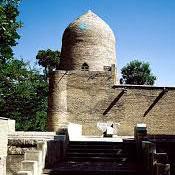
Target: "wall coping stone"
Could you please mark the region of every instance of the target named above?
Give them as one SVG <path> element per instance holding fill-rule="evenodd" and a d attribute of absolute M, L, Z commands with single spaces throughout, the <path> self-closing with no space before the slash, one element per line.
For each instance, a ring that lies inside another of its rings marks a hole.
<path fill-rule="evenodd" d="M 0 120 L 10 120 L 8 118 L 0 117 Z"/>
<path fill-rule="evenodd" d="M 166 86 L 159 86 L 145 85 L 136 85 L 127 84 L 123 85 L 114 85 L 113 87 L 114 89 L 119 88 L 124 88 L 128 89 L 126 88 L 131 89 L 150 89 L 148 90 L 153 89 L 153 90 L 156 89 L 160 89 L 160 90 L 164 89 L 171 90 L 175 90 L 175 86 L 170 86 L 172 87 Z"/>

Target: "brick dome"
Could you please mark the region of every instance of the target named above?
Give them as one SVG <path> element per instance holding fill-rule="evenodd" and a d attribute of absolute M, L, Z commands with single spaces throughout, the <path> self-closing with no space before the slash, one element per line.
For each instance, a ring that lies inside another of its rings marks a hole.
<path fill-rule="evenodd" d="M 116 56 L 115 49 L 115 37 L 111 29 L 102 19 L 92 12 L 88 11 L 87 13 L 78 18 L 65 29 L 62 40 L 61 59 L 59 69 L 64 70 L 82 70 L 80 69 L 86 70 L 87 68 L 91 71 L 103 71 L 105 66 L 110 66 L 115 63 Z M 83 67 L 84 64 L 87 67 Z"/>

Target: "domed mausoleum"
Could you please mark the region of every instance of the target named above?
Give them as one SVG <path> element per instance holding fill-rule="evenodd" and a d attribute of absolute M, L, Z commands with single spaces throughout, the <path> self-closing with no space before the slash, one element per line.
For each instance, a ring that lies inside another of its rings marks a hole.
<path fill-rule="evenodd" d="M 117 82 L 115 38 L 114 34 L 110 28 L 102 19 L 92 12 L 89 11 L 78 18 L 65 29 L 62 40 L 61 58 L 59 67 L 54 71 L 50 77 L 49 84 L 48 117 L 48 125 L 49 131 L 56 131 L 59 133 L 66 130 L 70 124 L 74 124 L 79 130 L 74 127 L 73 128 L 76 134 L 102 136 L 105 130 L 108 126 L 112 127 L 114 134 L 121 135 L 133 135 L 134 130 L 133 129 L 137 123 L 145 123 L 148 127 L 148 133 L 153 134 L 175 134 L 175 122 L 174 118 L 175 114 L 175 87 L 162 87 L 139 85 L 121 85 Z"/>
<path fill-rule="evenodd" d="M 66 28 L 64 32 L 62 41 L 61 60 L 59 69 L 64 70 L 74 70 L 89 69 L 89 71 L 103 71 L 105 67 L 111 67 L 111 65 L 115 65 L 116 56 L 115 49 L 115 39 L 114 34 L 111 29 L 102 19 L 92 12 L 88 11 L 88 12 L 78 18 Z"/>

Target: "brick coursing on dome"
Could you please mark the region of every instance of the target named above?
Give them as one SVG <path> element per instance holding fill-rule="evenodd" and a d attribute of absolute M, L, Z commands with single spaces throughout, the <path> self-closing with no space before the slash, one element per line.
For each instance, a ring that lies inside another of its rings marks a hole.
<path fill-rule="evenodd" d="M 64 70 L 80 70 L 83 63 L 84 63 L 88 64 L 90 72 L 91 71 L 102 71 L 104 70 L 104 66 L 110 66 L 115 63 L 116 58 L 115 47 L 115 37 L 111 29 L 102 19 L 92 12 L 90 11 L 89 11 L 77 19 L 66 28 L 64 32 L 62 41 L 61 60 L 60 64 L 59 69 Z"/>

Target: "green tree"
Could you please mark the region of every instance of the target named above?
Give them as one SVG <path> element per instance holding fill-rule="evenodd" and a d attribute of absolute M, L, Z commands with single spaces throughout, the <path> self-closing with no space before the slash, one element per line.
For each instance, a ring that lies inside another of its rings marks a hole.
<path fill-rule="evenodd" d="M 3 69 L 0 70 L 0 81 L 1 79 L 0 88 L 0 111 L 1 117 L 5 117 L 17 120 L 16 121 L 16 130 L 30 130 L 45 131 L 47 123 L 47 103 L 48 89 L 48 85 L 43 75 L 39 74 L 37 70 L 31 68 L 22 60 L 17 60 L 13 59 L 9 61 L 8 60 L 8 64 L 4 64 Z"/>
<path fill-rule="evenodd" d="M 2 0 L 0 3 L 0 113 L 1 117 L 5 117 L 17 120 L 16 121 L 16 130 L 30 130 L 45 131 L 47 123 L 47 107 L 48 85 L 43 74 L 42 76 L 38 71 L 31 67 L 26 63 L 22 60 L 15 59 L 13 56 L 13 46 L 17 45 L 17 41 L 20 37 L 17 31 L 21 26 L 21 23 L 16 20 L 19 14 L 18 8 L 19 4 L 19 0 Z"/>
<path fill-rule="evenodd" d="M 17 16 L 19 15 L 18 7 L 19 3 L 19 0 L 2 0 L 0 3 L 0 64 L 6 62 L 6 60 L 12 58 L 13 56 L 13 52 L 12 47 L 17 45 L 17 41 L 20 37 L 17 31 L 22 25 L 20 21 L 17 20 Z"/>
<path fill-rule="evenodd" d="M 38 64 L 42 66 L 43 66 L 45 71 L 44 72 L 47 77 L 48 77 L 49 73 L 50 73 L 59 65 L 60 57 L 60 52 L 58 51 L 53 51 L 49 49 L 47 50 L 39 50 L 37 54 L 36 59 L 38 60 Z"/>
<path fill-rule="evenodd" d="M 136 60 L 135 60 L 133 61 L 132 61 L 122 68 L 121 71 L 122 77 L 120 81 L 125 84 L 143 85 L 154 85 L 156 78 L 151 72 L 150 64 L 146 62 L 147 63 Z"/>

